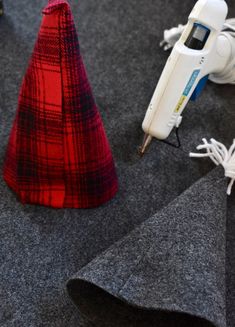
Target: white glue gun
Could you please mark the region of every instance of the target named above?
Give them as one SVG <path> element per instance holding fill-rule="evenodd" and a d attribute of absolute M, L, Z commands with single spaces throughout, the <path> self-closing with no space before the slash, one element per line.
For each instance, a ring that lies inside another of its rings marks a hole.
<path fill-rule="evenodd" d="M 202 90 L 208 78 L 217 83 L 233 83 L 235 80 L 235 48 L 234 27 L 230 26 L 231 28 L 230 32 L 225 32 L 230 28 L 225 23 L 228 10 L 227 3 L 223 0 L 198 0 L 189 17 L 188 23 L 182 30 L 182 35 L 175 45 L 163 71 L 147 111 L 142 127 L 145 133 L 145 138 L 139 153 L 143 155 L 152 138 L 155 137 L 161 140 L 165 140 L 170 134 L 174 127 L 178 128 L 182 120 L 182 113 L 187 104 L 190 99 L 194 100 Z"/>

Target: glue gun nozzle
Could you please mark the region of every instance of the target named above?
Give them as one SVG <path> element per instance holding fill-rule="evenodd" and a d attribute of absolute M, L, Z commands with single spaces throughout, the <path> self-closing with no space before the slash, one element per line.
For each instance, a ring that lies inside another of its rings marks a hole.
<path fill-rule="evenodd" d="M 150 144 L 152 139 L 152 136 L 148 134 L 145 134 L 142 146 L 139 149 L 139 154 L 141 157 L 145 154 L 146 150 Z"/>

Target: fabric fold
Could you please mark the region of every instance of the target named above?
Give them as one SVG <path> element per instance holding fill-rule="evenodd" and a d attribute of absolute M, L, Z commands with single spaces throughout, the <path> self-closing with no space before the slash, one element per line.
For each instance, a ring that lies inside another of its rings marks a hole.
<path fill-rule="evenodd" d="M 96 326 L 164 326 L 171 327 L 185 326 L 226 327 L 225 268 L 226 216 L 227 201 L 226 194 L 227 181 L 224 177 L 222 168 L 218 167 L 191 187 L 167 206 L 145 222 L 126 237 L 114 245 L 87 265 L 68 281 L 67 287 L 69 294 L 83 315 Z"/>
<path fill-rule="evenodd" d="M 116 173 L 111 151 L 97 106 L 94 100 L 81 55 L 75 26 L 68 2 L 63 0 L 50 0 L 47 6 L 43 11 L 44 15 L 31 60 L 22 84 L 16 117 L 9 141 L 4 168 L 4 178 L 7 183 L 17 194 L 23 203 L 38 204 L 59 208 L 88 208 L 98 206 L 109 200 L 116 194 L 118 186 Z"/>

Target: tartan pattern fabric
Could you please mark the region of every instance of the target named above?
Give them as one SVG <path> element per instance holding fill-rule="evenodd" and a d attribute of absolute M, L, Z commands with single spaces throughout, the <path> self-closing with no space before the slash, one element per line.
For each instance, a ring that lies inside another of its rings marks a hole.
<path fill-rule="evenodd" d="M 118 186 L 114 163 L 101 118 L 93 98 L 92 93 L 80 53 L 78 39 L 69 4 L 64 0 L 51 0 L 43 11 L 43 18 L 38 37 L 28 69 L 24 78 L 19 97 L 18 109 L 10 137 L 4 164 L 4 178 L 7 183 L 17 194 L 23 203 L 37 204 L 59 208 L 86 208 L 98 206 L 112 198 L 117 191 Z"/>

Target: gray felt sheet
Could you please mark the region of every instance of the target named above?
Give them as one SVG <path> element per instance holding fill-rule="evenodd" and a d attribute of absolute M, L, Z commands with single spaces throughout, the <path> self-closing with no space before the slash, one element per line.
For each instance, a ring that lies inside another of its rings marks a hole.
<path fill-rule="evenodd" d="M 98 326 L 152 326 L 153 320 L 157 326 L 186 326 L 191 325 L 196 326 L 200 323 L 204 326 L 211 326 L 211 322 L 216 326 L 226 326 L 225 266 L 225 242 L 227 202 L 226 197 L 226 181 L 223 176 L 221 168 L 217 169 L 203 178 L 162 210 L 146 221 L 121 241 L 116 243 L 109 249 L 81 270 L 68 284 L 68 291 L 75 302 L 88 317 Z M 140 309 L 144 310 L 149 309 L 157 311 L 150 313 L 151 320 L 144 314 L 144 320 Z M 118 304 L 116 299 L 111 299 L 108 293 L 125 302 L 125 306 Z M 208 322 L 200 321 L 198 317 L 205 318 Z M 128 312 L 128 304 L 134 307 Z M 107 294 L 103 293 L 100 289 L 105 290 Z M 129 317 L 126 322 L 126 313 Z"/>
<path fill-rule="evenodd" d="M 189 159 L 188 154 L 200 143 L 202 137 L 214 137 L 229 146 L 235 136 L 235 87 L 228 85 L 215 85 L 209 83 L 200 99 L 195 103 L 190 103 L 185 111 L 180 133 L 182 149 L 175 149 L 160 142 L 154 141 L 145 157 L 140 160 L 136 153 L 143 136 L 141 125 L 147 107 L 168 55 L 158 48 L 164 29 L 185 22 L 195 1 L 135 0 L 122 1 L 118 0 L 70 0 L 86 67 L 114 155 L 120 184 L 119 192 L 114 199 L 102 207 L 90 210 L 57 210 L 36 206 L 22 206 L 0 178 L 0 327 L 32 327 L 133 326 L 202 327 L 206 326 L 235 327 L 235 191 L 226 199 L 226 182 L 222 168 L 216 168 L 209 159 Z M 18 92 L 37 34 L 41 18 L 40 13 L 47 0 L 25 0 L 17 1 L 5 0 L 6 15 L 0 19 L 0 165 L 2 165 L 9 134 L 15 114 Z M 235 16 L 235 3 L 231 0 L 228 2 L 230 17 Z M 174 134 L 169 139 L 174 142 Z"/>

